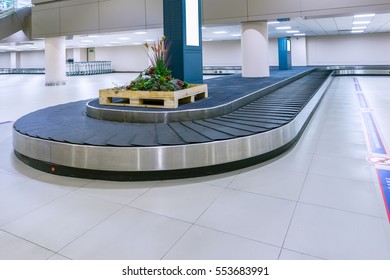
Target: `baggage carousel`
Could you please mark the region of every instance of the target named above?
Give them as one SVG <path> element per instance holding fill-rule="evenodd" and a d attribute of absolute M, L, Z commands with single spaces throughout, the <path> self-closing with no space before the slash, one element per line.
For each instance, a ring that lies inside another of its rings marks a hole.
<path fill-rule="evenodd" d="M 256 164 L 281 154 L 297 141 L 315 110 L 332 78 L 332 70 L 309 67 L 297 67 L 290 70 L 272 70 L 269 78 L 243 78 L 238 74 L 206 80 L 209 90 L 209 97 L 192 103 L 182 105 L 175 109 L 157 109 L 109 106 L 100 106 L 97 99 L 79 101 L 46 108 L 26 115 L 15 122 L 13 136 L 15 154 L 23 162 L 37 169 L 59 175 L 117 181 L 158 180 L 203 176 L 225 172 Z"/>

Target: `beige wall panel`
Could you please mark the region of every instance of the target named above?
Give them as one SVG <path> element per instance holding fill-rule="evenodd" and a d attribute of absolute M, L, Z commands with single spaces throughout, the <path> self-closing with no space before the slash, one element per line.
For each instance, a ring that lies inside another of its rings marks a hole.
<path fill-rule="evenodd" d="M 146 24 L 145 13 L 145 0 L 134 0 L 130 1 L 126 0 L 113 0 L 109 1 L 100 2 L 99 7 L 100 30 L 122 30 L 140 28 L 144 28 Z"/>
<path fill-rule="evenodd" d="M 68 0 L 64 1 L 60 1 L 60 6 L 63 7 L 79 5 L 89 4 L 92 3 L 96 3 L 101 2 L 98 0 Z"/>
<path fill-rule="evenodd" d="M 247 1 L 239 0 L 241 1 L 233 0 L 203 0 L 203 17 L 205 21 L 216 20 L 226 19 L 243 18 L 247 18 L 248 9 L 247 5 Z"/>
<path fill-rule="evenodd" d="M 162 27 L 163 25 L 163 0 L 146 0 L 146 25 L 150 28 Z"/>
<path fill-rule="evenodd" d="M 286 13 L 295 13 L 300 11 L 300 4 L 301 0 L 288 0 L 290 1 L 282 0 L 271 0 L 273 1 L 265 0 L 248 0 L 248 12 L 249 16 L 268 15 L 274 15 Z M 316 2 L 318 1 L 313 1 Z"/>
<path fill-rule="evenodd" d="M 32 13 L 38 11 L 52 9 L 58 9 L 59 7 L 59 3 L 57 2 L 52 2 L 50 3 L 49 3 L 38 5 L 32 7 Z"/>
<path fill-rule="evenodd" d="M 50 9 L 48 10 L 34 11 L 32 15 L 32 37 L 35 38 L 43 37 L 58 36 L 60 33 L 59 9 Z"/>
<path fill-rule="evenodd" d="M 93 31 L 97 32 L 99 28 L 98 17 L 98 9 L 99 11 L 98 3 L 93 3 L 91 4 L 79 5 L 75 6 L 65 7 L 60 9 L 60 27 L 62 35 L 73 34 L 79 34 L 84 32 Z"/>

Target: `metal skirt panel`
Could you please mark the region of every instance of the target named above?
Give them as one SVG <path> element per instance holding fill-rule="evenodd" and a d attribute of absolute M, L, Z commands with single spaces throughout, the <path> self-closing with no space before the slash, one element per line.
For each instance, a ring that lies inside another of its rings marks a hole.
<path fill-rule="evenodd" d="M 75 168 L 102 171 L 125 172 L 139 172 L 173 170 L 179 170 L 218 165 L 244 160 L 274 151 L 294 140 L 301 131 L 312 114 L 332 80 L 332 76 L 329 77 L 297 116 L 289 123 L 281 127 L 266 132 L 245 137 L 241 137 L 228 140 L 211 142 L 200 144 L 151 147 L 115 147 L 80 145 L 44 140 L 23 135 L 14 130 L 13 141 L 15 151 L 27 157 L 44 162 Z"/>

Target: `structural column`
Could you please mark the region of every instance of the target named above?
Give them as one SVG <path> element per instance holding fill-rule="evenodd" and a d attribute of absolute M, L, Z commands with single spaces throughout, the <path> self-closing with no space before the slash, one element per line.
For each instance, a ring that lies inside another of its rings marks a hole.
<path fill-rule="evenodd" d="M 201 0 L 164 0 L 163 4 L 164 18 L 164 34 L 167 38 L 167 42 L 171 43 L 169 53 L 171 60 L 171 65 L 172 75 L 177 78 L 192 83 L 202 83 L 203 81 L 202 43 L 202 32 L 201 25 L 202 21 L 201 14 Z"/>
<path fill-rule="evenodd" d="M 270 74 L 269 68 L 268 53 L 268 29 L 267 22 L 245 22 L 241 24 L 242 32 L 241 41 L 242 63 L 242 77 L 268 77 Z"/>
<path fill-rule="evenodd" d="M 45 38 L 45 82 L 46 86 L 57 86 L 66 84 L 66 50 L 65 37 L 55 37 L 51 38 Z"/>
<path fill-rule="evenodd" d="M 20 60 L 20 53 L 15 51 L 10 53 L 10 68 L 15 69 L 20 68 L 21 65 Z"/>

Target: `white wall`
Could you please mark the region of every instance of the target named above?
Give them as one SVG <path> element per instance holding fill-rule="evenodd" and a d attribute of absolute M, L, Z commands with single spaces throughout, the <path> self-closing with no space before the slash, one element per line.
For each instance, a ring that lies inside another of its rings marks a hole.
<path fill-rule="evenodd" d="M 306 41 L 306 37 L 292 37 L 291 40 L 291 49 L 292 53 L 291 57 L 293 66 L 307 66 L 307 52 Z"/>
<path fill-rule="evenodd" d="M 95 59 L 98 61 L 108 60 L 112 62 L 112 67 L 114 71 L 141 71 L 149 66 L 149 60 L 146 53 L 145 47 L 141 45 L 137 46 L 133 46 L 113 47 L 105 47 L 95 48 Z"/>
<path fill-rule="evenodd" d="M 44 51 L 29 51 L 27 52 L 20 52 L 20 68 L 44 68 L 45 66 L 45 56 Z"/>
<path fill-rule="evenodd" d="M 1 52 L 0 55 L 0 68 L 10 68 L 10 53 L 6 52 Z"/>
<path fill-rule="evenodd" d="M 215 41 L 203 42 L 203 62 L 204 66 L 242 66 L 241 59 L 241 44 L 240 40 L 232 40 L 230 41 Z M 269 55 L 268 61 L 271 66 L 278 65 L 278 50 L 277 39 L 269 39 Z"/>
<path fill-rule="evenodd" d="M 335 36 L 307 37 L 307 46 L 308 64 L 311 65 L 386 65 L 390 64 L 390 33 L 379 33 L 375 34 Z"/>

